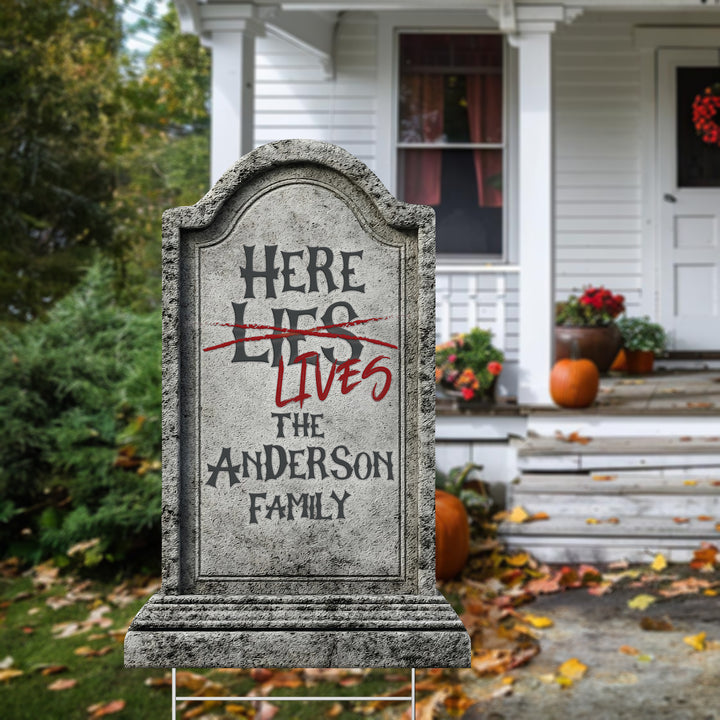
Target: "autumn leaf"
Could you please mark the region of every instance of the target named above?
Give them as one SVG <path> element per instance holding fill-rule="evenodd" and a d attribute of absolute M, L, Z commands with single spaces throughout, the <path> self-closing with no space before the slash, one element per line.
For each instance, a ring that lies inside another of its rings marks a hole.
<path fill-rule="evenodd" d="M 90 720 L 92 720 L 122 711 L 125 707 L 126 703 L 125 700 L 118 699 L 105 703 L 98 703 L 90 706 L 86 709 L 90 715 Z"/>
<path fill-rule="evenodd" d="M 658 573 L 662 572 L 663 570 L 667 568 L 667 560 L 662 554 L 658 553 L 655 557 L 653 561 L 650 566 L 652 570 Z"/>
<path fill-rule="evenodd" d="M 599 522 L 602 522 L 595 518 L 590 518 L 586 519 L 586 524 L 591 525 L 597 525 L 601 523 Z"/>
<path fill-rule="evenodd" d="M 514 567 L 522 567 L 528 564 L 530 560 L 529 553 L 521 552 L 511 556 L 507 556 L 505 559 L 508 564 Z"/>
<path fill-rule="evenodd" d="M 616 479 L 618 475 L 612 475 L 607 474 L 603 475 L 592 475 L 592 480 L 595 481 L 611 481 Z"/>
<path fill-rule="evenodd" d="M 673 520 L 676 524 L 685 524 L 689 522 L 689 518 L 685 517 L 674 517 Z"/>
<path fill-rule="evenodd" d="M 697 634 L 692 636 L 687 636 L 683 638 L 683 641 L 697 651 L 704 651 L 706 648 L 706 632 L 701 632 Z"/>
<path fill-rule="evenodd" d="M 643 617 L 640 622 L 640 627 L 646 631 L 670 631 L 674 630 L 672 623 L 666 619 L 659 619 L 647 617 Z"/>
<path fill-rule="evenodd" d="M 499 674 L 505 671 L 509 666 L 511 658 L 511 651 L 508 649 L 491 649 L 489 650 L 483 650 L 477 653 L 473 653 L 471 660 L 471 667 L 477 674 L 481 676 L 489 674 Z"/>
<path fill-rule="evenodd" d="M 55 681 L 48 686 L 48 690 L 55 691 L 60 691 L 70 689 L 76 686 L 78 680 L 69 678 L 65 678 L 63 679 L 59 679 Z"/>
<path fill-rule="evenodd" d="M 698 517 L 697 515 L 697 520 L 703 522 L 709 522 L 715 519 L 711 516 L 703 515 L 699 515 Z"/>
<path fill-rule="evenodd" d="M 582 678 L 587 671 L 587 666 L 576 658 L 571 658 L 559 666 L 558 670 L 558 674 L 563 677 L 573 680 L 578 680 Z"/>
<path fill-rule="evenodd" d="M 685 594 L 697 594 L 701 590 L 711 587 L 712 584 L 707 580 L 691 577 L 684 580 L 678 580 L 671 583 L 670 586 L 659 591 L 662 596 L 668 598 L 674 597 Z"/>
<path fill-rule="evenodd" d="M 540 629 L 550 627 L 554 624 L 553 620 L 549 618 L 537 615 L 530 614 L 522 615 L 522 619 L 534 627 Z"/>
<path fill-rule="evenodd" d="M 24 674 L 23 671 L 17 669 L 9 668 L 0 670 L 0 682 L 4 682 L 20 676 Z"/>
<path fill-rule="evenodd" d="M 533 514 L 528 518 L 528 522 L 536 521 L 549 520 L 550 518 L 549 514 L 541 511 Z"/>
<path fill-rule="evenodd" d="M 529 514 L 520 506 L 515 506 L 511 511 L 507 519 L 509 522 L 519 524 L 525 522 L 529 518 Z"/>
<path fill-rule="evenodd" d="M 100 649 L 95 649 L 91 647 L 87 646 L 82 646 L 74 649 L 74 654 L 83 657 L 100 657 L 105 655 L 112 651 L 113 647 L 111 646 L 106 646 Z"/>
<path fill-rule="evenodd" d="M 48 665 L 44 667 L 40 670 L 42 676 L 48 676 L 61 673 L 69 669 L 66 665 L 65 665 L 54 664 L 56 665 Z"/>
<path fill-rule="evenodd" d="M 693 559 L 690 563 L 690 567 L 694 569 L 700 569 L 707 565 L 713 565 L 716 563 L 718 551 L 717 547 L 708 543 L 704 543 L 700 549 L 694 551 L 693 555 Z"/>
<path fill-rule="evenodd" d="M 656 601 L 656 597 L 646 594 L 641 594 L 636 596 L 631 600 L 628 601 L 628 608 L 635 609 L 644 610 Z"/>
<path fill-rule="evenodd" d="M 698 485 L 698 481 L 696 480 L 684 480 L 683 484 L 687 486 L 694 486 Z"/>
<path fill-rule="evenodd" d="M 620 653 L 632 656 L 636 656 L 640 654 L 640 652 L 638 649 L 628 645 L 622 645 L 619 649 Z"/>

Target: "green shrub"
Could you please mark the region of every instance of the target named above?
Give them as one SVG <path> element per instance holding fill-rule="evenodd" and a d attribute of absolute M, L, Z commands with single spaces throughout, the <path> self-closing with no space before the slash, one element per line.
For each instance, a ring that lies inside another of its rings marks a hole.
<path fill-rule="evenodd" d="M 138 315 L 116 305 L 112 292 L 112 270 L 104 263 L 91 267 L 80 285 L 55 306 L 44 321 L 35 321 L 15 332 L 0 331 L 0 425 L 3 437 L 0 447 L 0 542 L 8 554 L 18 554 L 33 562 L 45 556 L 64 554 L 74 543 L 100 538 L 93 557 L 108 561 L 129 561 L 135 552 L 150 543 L 158 544 L 160 508 L 160 313 Z"/>

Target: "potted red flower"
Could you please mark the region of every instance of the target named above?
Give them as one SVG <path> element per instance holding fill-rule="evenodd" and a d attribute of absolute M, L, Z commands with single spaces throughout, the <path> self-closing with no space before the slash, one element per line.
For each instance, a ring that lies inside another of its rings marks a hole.
<path fill-rule="evenodd" d="M 581 296 L 571 295 L 567 301 L 558 303 L 556 309 L 555 344 L 556 360 L 570 358 L 573 341 L 577 343 L 579 356 L 593 361 L 601 372 L 607 372 L 622 344 L 622 337 L 615 323 L 615 319 L 625 310 L 624 295 L 616 294 L 603 287 L 588 286 Z"/>

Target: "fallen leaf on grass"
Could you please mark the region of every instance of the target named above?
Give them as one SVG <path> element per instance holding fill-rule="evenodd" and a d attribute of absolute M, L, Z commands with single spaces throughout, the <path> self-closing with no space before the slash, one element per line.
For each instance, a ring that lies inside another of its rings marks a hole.
<path fill-rule="evenodd" d="M 648 617 L 643 617 L 640 622 L 641 629 L 648 631 L 670 631 L 674 630 L 672 623 L 667 619 L 659 619 Z"/>
<path fill-rule="evenodd" d="M 60 691 L 70 689 L 76 686 L 78 680 L 69 678 L 65 678 L 63 679 L 59 679 L 55 681 L 48 686 L 48 690 L 55 691 Z"/>
<path fill-rule="evenodd" d="M 111 646 L 106 646 L 100 649 L 95 649 L 88 646 L 82 646 L 74 649 L 74 654 L 83 657 L 100 657 L 105 655 L 112 651 L 113 647 Z"/>
<path fill-rule="evenodd" d="M 655 557 L 653 561 L 650 566 L 652 570 L 658 573 L 667 568 L 667 560 L 662 554 L 658 553 Z"/>
<path fill-rule="evenodd" d="M 227 703 L 225 706 L 225 711 L 232 714 L 234 717 L 245 718 L 255 718 L 255 712 L 253 708 L 245 705 L 241 705 L 237 703 Z"/>
<path fill-rule="evenodd" d="M 54 665 L 49 665 L 41 668 L 41 676 L 48 676 L 61 673 L 67 670 L 69 668 L 65 665 L 61 665 L 58 664 Z"/>
<path fill-rule="evenodd" d="M 339 716 L 344 712 L 344 708 L 342 704 L 338 702 L 336 702 L 326 711 L 325 716 L 331 718 L 335 718 Z M 228 708 L 229 710 L 229 706 L 225 706 Z"/>
<path fill-rule="evenodd" d="M 706 648 L 706 632 L 701 632 L 697 634 L 692 636 L 687 636 L 683 638 L 683 641 L 697 651 L 704 651 Z"/>
<path fill-rule="evenodd" d="M 632 599 L 628 601 L 628 607 L 632 609 L 645 610 L 652 604 L 656 601 L 656 597 L 646 594 L 641 594 L 636 596 Z"/>
<path fill-rule="evenodd" d="M 97 703 L 92 705 L 87 708 L 87 711 L 90 715 L 90 720 L 92 720 L 122 711 L 124 709 L 126 704 L 125 700 L 120 699 L 114 700 L 107 703 Z"/>
<path fill-rule="evenodd" d="M 10 668 L 6 669 L 0 670 L 0 682 L 4 682 L 20 676 L 24 674 L 21 670 Z"/>

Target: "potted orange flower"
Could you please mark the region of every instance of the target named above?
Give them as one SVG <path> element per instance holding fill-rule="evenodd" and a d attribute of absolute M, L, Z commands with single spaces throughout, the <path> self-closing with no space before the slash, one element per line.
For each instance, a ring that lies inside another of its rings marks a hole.
<path fill-rule="evenodd" d="M 438 385 L 465 402 L 493 403 L 497 379 L 502 370 L 503 353 L 492 345 L 492 335 L 489 331 L 475 328 L 468 333 L 455 336 L 451 340 L 436 347 L 436 359 L 435 380 Z"/>

